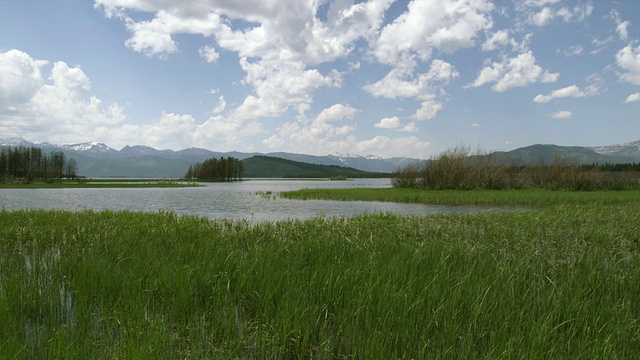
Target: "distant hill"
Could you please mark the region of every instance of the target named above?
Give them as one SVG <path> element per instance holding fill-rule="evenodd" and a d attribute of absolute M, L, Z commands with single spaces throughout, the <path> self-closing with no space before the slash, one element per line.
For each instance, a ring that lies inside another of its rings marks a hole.
<path fill-rule="evenodd" d="M 203 162 L 209 158 L 232 157 L 242 160 L 251 158 L 257 155 L 283 159 L 302 163 L 350 168 L 366 172 L 391 173 L 406 163 L 425 160 L 406 158 L 382 158 L 374 156 L 356 156 L 345 154 L 334 154 L 322 156 L 299 154 L 282 152 L 270 153 L 217 152 L 199 148 L 190 148 L 177 151 L 171 150 L 159 150 L 143 145 L 126 146 L 120 150 L 113 149 L 102 143 L 92 142 L 74 144 L 56 145 L 46 143 L 36 144 L 19 137 L 15 138 L 0 139 L 0 147 L 37 146 L 46 151 L 62 151 L 67 157 L 76 159 L 78 167 L 77 174 L 88 177 L 105 177 L 172 178 L 183 177 L 190 165 Z M 503 163 L 534 164 L 543 161 L 548 164 L 555 160 L 556 155 L 561 155 L 568 161 L 575 161 L 586 164 L 597 163 L 640 163 L 640 141 L 628 143 L 596 147 L 572 147 L 546 144 L 538 144 L 520 148 L 505 152 L 496 152 L 491 155 Z M 295 171 L 285 167 L 286 171 L 278 170 L 284 176 L 297 176 L 301 174 L 314 174 L 312 170 L 299 168 Z M 257 175 L 256 176 L 279 177 L 282 175 Z M 270 169 L 260 170 L 264 172 Z"/>
<path fill-rule="evenodd" d="M 530 146 L 524 147 L 505 152 L 495 152 L 491 154 L 496 160 L 502 163 L 526 165 L 538 164 L 542 162 L 546 164 L 553 164 L 559 154 L 565 161 L 583 164 L 602 163 L 615 163 L 640 162 L 640 156 L 628 156 L 612 155 L 596 152 L 593 148 L 581 147 L 573 147 L 544 144 L 538 144 Z"/>
<path fill-rule="evenodd" d="M 347 177 L 356 178 L 389 176 L 389 174 L 373 173 L 363 171 L 351 168 L 334 165 L 323 165 L 307 163 L 289 160 L 281 158 L 258 155 L 242 160 L 244 167 L 244 178 L 318 178 Z"/>

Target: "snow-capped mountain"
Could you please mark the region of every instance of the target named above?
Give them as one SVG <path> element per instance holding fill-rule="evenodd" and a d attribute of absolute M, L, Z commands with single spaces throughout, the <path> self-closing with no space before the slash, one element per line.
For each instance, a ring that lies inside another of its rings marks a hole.
<path fill-rule="evenodd" d="M 390 173 L 396 170 L 400 166 L 410 161 L 416 161 L 416 159 L 400 158 L 383 158 L 375 155 L 361 156 L 346 154 L 335 153 L 326 156 L 327 158 L 332 159 L 338 162 L 343 166 L 351 167 L 360 170 L 374 172 L 385 172 Z"/>
<path fill-rule="evenodd" d="M 34 144 L 20 137 L 14 137 L 12 138 L 0 139 L 0 146 L 10 147 L 21 146 L 30 146 L 34 145 Z"/>
<path fill-rule="evenodd" d="M 369 172 L 391 173 L 409 162 L 424 161 L 410 158 L 383 158 L 371 155 L 363 156 L 336 153 L 324 156 L 308 155 L 282 152 L 266 153 L 216 152 L 199 148 L 190 148 L 177 151 L 169 150 L 159 150 L 143 145 L 126 146 L 120 150 L 116 150 L 102 143 L 97 142 L 57 145 L 46 143 L 36 144 L 19 137 L 0 139 L 0 146 L 7 147 L 28 146 L 37 146 L 46 151 L 63 151 L 66 157 L 77 159 L 78 173 L 83 176 L 94 177 L 126 176 L 131 177 L 182 177 L 191 164 L 202 162 L 210 158 L 233 157 L 241 160 L 257 155 L 263 155 L 312 164 L 345 166 Z M 526 151 L 543 147 L 553 161 L 554 156 L 560 152 L 568 159 L 584 163 L 601 162 L 640 162 L 640 141 L 630 143 L 592 148 L 580 147 L 567 147 L 552 145 L 536 145 L 511 151 L 516 154 L 519 160 L 538 161 L 542 151 Z M 573 156 L 579 153 L 580 157 Z"/>
<path fill-rule="evenodd" d="M 633 142 L 606 146 L 592 147 L 590 149 L 600 154 L 612 156 L 623 157 L 640 157 L 640 140 Z"/>
<path fill-rule="evenodd" d="M 112 148 L 103 143 L 93 142 L 85 142 L 87 143 L 67 144 L 59 144 L 55 146 L 59 147 L 63 149 L 75 151 L 80 152 L 103 153 L 111 153 L 118 151 Z"/>

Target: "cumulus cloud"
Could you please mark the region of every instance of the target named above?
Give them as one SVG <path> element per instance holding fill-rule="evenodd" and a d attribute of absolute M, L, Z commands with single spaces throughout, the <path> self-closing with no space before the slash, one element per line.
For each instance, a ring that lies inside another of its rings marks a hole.
<path fill-rule="evenodd" d="M 296 149 L 307 149 L 316 147 L 319 149 L 325 149 L 330 148 L 332 143 L 339 141 L 355 129 L 355 125 L 351 124 L 342 125 L 336 124 L 352 118 L 359 111 L 349 105 L 337 104 L 332 106 L 324 109 L 315 118 L 311 119 L 307 118 L 304 114 L 300 114 L 295 121 L 282 124 L 276 131 L 276 133 L 262 142 L 270 148 L 278 149 L 285 146 Z"/>
<path fill-rule="evenodd" d="M 434 100 L 437 96 L 437 92 L 452 79 L 458 77 L 459 73 L 455 70 L 452 65 L 442 60 L 437 59 L 432 61 L 429 70 L 425 73 L 414 75 L 414 70 L 416 63 L 410 60 L 400 63 L 393 69 L 382 79 L 376 83 L 365 86 L 365 90 L 377 97 L 384 97 L 393 99 L 398 98 L 414 98 L 422 101 L 421 106 L 413 117 L 417 120 L 422 120 L 431 119 L 436 116 L 437 112 L 442 109 L 442 105 Z"/>
<path fill-rule="evenodd" d="M 377 97 L 393 98 L 408 98 L 429 99 L 435 97 L 436 89 L 447 84 L 450 80 L 459 76 L 459 72 L 455 71 L 452 65 L 442 60 L 437 59 L 432 61 L 431 65 L 428 72 L 414 75 L 414 70 L 416 66 L 415 62 L 410 60 L 399 64 L 387 74 L 384 78 L 377 82 L 363 87 L 366 91 Z"/>
<path fill-rule="evenodd" d="M 208 63 L 212 63 L 218 60 L 220 55 L 219 54 L 214 47 L 208 46 L 204 46 L 199 49 L 199 53 L 202 58 Z"/>
<path fill-rule="evenodd" d="M 490 83 L 495 83 L 491 88 L 497 92 L 503 92 L 516 87 L 520 87 L 539 82 L 548 83 L 555 82 L 560 74 L 556 73 L 550 73 L 536 64 L 536 60 L 531 50 L 509 59 L 505 59 L 501 62 L 495 62 L 490 65 L 483 68 L 474 82 L 465 87 L 478 87 Z"/>
<path fill-rule="evenodd" d="M 616 55 L 616 59 L 618 66 L 627 71 L 621 75 L 619 79 L 621 81 L 630 83 L 636 85 L 640 85 L 640 45 L 634 49 L 632 45 L 629 45 L 624 48 L 618 51 Z"/>
<path fill-rule="evenodd" d="M 437 114 L 443 107 L 443 105 L 439 103 L 432 100 L 421 102 L 421 106 L 412 117 L 417 120 L 420 121 L 434 119 Z"/>
<path fill-rule="evenodd" d="M 253 87 L 254 91 L 233 112 L 233 117 L 240 119 L 256 119 L 262 117 L 278 117 L 289 109 L 312 103 L 315 92 L 325 86 L 340 86 L 341 74 L 335 71 L 323 74 L 312 66 L 345 57 L 353 51 L 355 42 L 360 39 L 368 40 L 376 34 L 384 20 L 384 15 L 393 0 L 375 0 L 355 4 L 351 1 L 335 1 L 328 5 L 325 19 L 320 20 L 317 15 L 322 2 L 294 0 L 268 1 L 256 0 L 231 2 L 194 1 L 190 2 L 131 0 L 96 0 L 96 8 L 102 9 L 107 16 L 121 19 L 132 35 L 125 44 L 135 51 L 151 56 L 165 57 L 178 51 L 178 45 L 174 37 L 179 34 L 198 34 L 215 40 L 217 48 L 237 53 L 246 76 L 242 82 Z M 208 62 L 216 61 L 219 57 L 218 50 L 212 46 L 200 47 L 199 54 Z M 136 21 L 131 14 L 139 11 L 154 14 L 150 20 Z M 232 25 L 229 20 L 239 20 L 243 26 Z"/>
<path fill-rule="evenodd" d="M 554 99 L 559 98 L 564 98 L 571 97 L 576 98 L 596 95 L 599 94 L 599 90 L 596 85 L 592 85 L 588 86 L 585 90 L 581 90 L 578 86 L 572 85 L 567 87 L 559 89 L 553 91 L 547 95 L 540 94 L 535 97 L 533 101 L 539 103 L 545 103 L 549 102 Z"/>
<path fill-rule="evenodd" d="M 28 54 L 18 50 L 11 50 L 5 53 L 0 53 L 0 111 L 15 110 L 17 105 L 22 104 L 32 99 L 38 90 L 43 86 L 44 82 L 41 72 L 41 68 L 48 63 L 48 61 L 32 59 Z"/>
<path fill-rule="evenodd" d="M 400 127 L 401 126 L 401 122 L 400 118 L 396 117 L 392 117 L 390 118 L 385 118 L 381 119 L 378 123 L 374 125 L 376 128 L 389 129 L 396 129 Z"/>
<path fill-rule="evenodd" d="M 410 122 L 403 126 L 400 118 L 396 116 L 396 117 L 383 118 L 379 122 L 374 125 L 374 127 L 382 129 L 388 129 L 406 132 L 414 132 L 418 131 L 416 124 L 414 122 Z"/>
<path fill-rule="evenodd" d="M 448 53 L 451 53 L 462 48 L 468 48 L 474 46 L 478 32 L 491 28 L 493 24 L 489 13 L 495 8 L 491 2 L 483 0 L 454 0 L 444 1 L 414 0 L 408 4 L 407 11 L 385 26 L 381 31 L 379 36 L 375 41 L 372 52 L 379 62 L 392 65 L 396 63 L 401 55 L 404 56 L 408 53 L 416 53 L 421 59 L 426 60 L 431 57 L 432 48 Z"/>
<path fill-rule="evenodd" d="M 27 53 L 16 50 L 0 53 L 0 115 L 11 115 L 10 120 L 0 122 L 0 133 L 59 142 L 86 140 L 94 140 L 92 136 L 95 128 L 112 126 L 122 123 L 126 118 L 123 108 L 116 103 L 105 104 L 102 100 L 91 94 L 91 81 L 79 67 L 70 67 L 64 62 L 55 62 L 46 81 L 42 75 L 41 69 L 49 61 L 32 59 Z"/>
<path fill-rule="evenodd" d="M 626 99 L 625 102 L 626 103 L 628 103 L 640 101 L 640 92 L 629 95 Z"/>
<path fill-rule="evenodd" d="M 558 111 L 553 113 L 548 114 L 547 116 L 551 118 L 558 119 L 570 119 L 572 116 L 573 115 L 571 111 L 567 111 L 566 110 L 562 111 Z"/>
<path fill-rule="evenodd" d="M 506 47 L 508 45 L 517 46 L 517 44 L 514 40 L 510 38 L 508 29 L 504 29 L 498 31 L 494 33 L 483 43 L 481 47 L 483 51 L 491 51 L 502 48 Z"/>
<path fill-rule="evenodd" d="M 328 108 L 323 109 L 317 117 L 317 121 L 321 122 L 332 121 L 338 121 L 346 119 L 351 119 L 360 111 L 348 105 L 336 104 Z"/>
<path fill-rule="evenodd" d="M 300 62 L 262 61 L 251 62 L 244 58 L 239 62 L 247 74 L 244 80 L 245 83 L 252 84 L 255 89 L 256 96 L 250 94 L 235 111 L 236 116 L 243 118 L 276 117 L 281 115 L 290 108 L 305 103 L 311 103 L 313 99 L 312 94 L 324 86 L 338 86 L 341 81 L 341 74 L 334 72 L 325 76 L 315 69 L 305 69 L 305 65 Z"/>

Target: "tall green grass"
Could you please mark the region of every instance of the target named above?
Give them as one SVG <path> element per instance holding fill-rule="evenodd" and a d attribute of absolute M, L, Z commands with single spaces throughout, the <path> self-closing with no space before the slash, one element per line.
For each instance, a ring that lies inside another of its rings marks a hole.
<path fill-rule="evenodd" d="M 615 200 L 576 198 L 534 211 L 429 217 L 368 214 L 353 218 L 324 218 L 253 225 L 245 222 L 216 221 L 167 213 L 35 211 L 0 212 L 0 353 L 9 358 L 474 358 L 633 358 L 640 352 L 640 251 L 636 213 L 640 212 L 637 192 Z"/>

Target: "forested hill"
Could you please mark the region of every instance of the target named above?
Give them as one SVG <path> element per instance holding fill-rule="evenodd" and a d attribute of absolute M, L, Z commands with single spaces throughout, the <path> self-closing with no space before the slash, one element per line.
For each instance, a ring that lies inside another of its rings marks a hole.
<path fill-rule="evenodd" d="M 244 178 L 326 178 L 341 177 L 358 178 L 381 177 L 390 177 L 389 173 L 376 173 L 361 171 L 356 169 L 331 165 L 322 165 L 299 162 L 280 158 L 257 155 L 246 159 L 242 160 L 244 167 Z"/>

